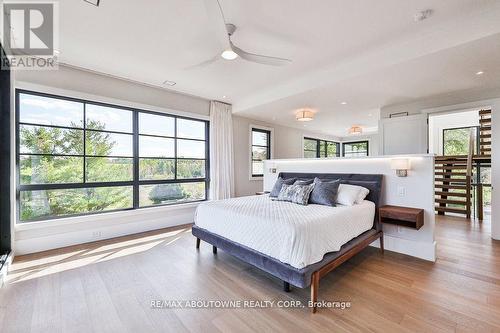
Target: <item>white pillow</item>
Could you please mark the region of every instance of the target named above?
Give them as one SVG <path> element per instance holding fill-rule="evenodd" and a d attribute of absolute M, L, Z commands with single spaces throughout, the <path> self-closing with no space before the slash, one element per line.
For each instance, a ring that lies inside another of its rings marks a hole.
<path fill-rule="evenodd" d="M 361 203 L 369 193 L 369 190 L 363 187 L 355 185 L 345 184 L 340 184 L 339 187 L 337 196 L 336 203 L 343 205 L 350 206 Z"/>
<path fill-rule="evenodd" d="M 361 204 L 365 199 L 369 193 L 370 192 L 367 188 L 359 186 L 360 188 L 360 192 L 356 201 L 356 204 Z"/>

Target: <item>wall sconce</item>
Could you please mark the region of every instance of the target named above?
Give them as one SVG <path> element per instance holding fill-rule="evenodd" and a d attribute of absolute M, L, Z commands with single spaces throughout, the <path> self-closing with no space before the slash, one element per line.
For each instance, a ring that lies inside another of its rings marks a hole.
<path fill-rule="evenodd" d="M 407 172 L 410 168 L 410 163 L 408 159 L 392 159 L 391 162 L 391 169 L 396 170 L 396 173 L 398 177 L 407 177 Z"/>

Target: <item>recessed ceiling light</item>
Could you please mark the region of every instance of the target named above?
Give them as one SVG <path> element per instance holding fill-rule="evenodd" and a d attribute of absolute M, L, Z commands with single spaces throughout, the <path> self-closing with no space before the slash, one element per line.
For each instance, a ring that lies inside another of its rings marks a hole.
<path fill-rule="evenodd" d="M 340 104 L 345 105 L 348 103 L 344 101 L 345 102 L 341 102 Z"/>
<path fill-rule="evenodd" d="M 481 75 L 485 73 L 483 71 L 479 71 L 475 73 L 477 74 L 475 75 Z"/>
<path fill-rule="evenodd" d="M 415 14 L 414 17 L 414 21 L 417 22 L 422 21 L 428 18 L 433 14 L 433 10 L 431 9 L 427 9 L 422 11 L 421 11 Z"/>
<path fill-rule="evenodd" d="M 372 113 L 369 113 L 368 116 L 371 117 L 372 115 Z"/>
<path fill-rule="evenodd" d="M 227 50 L 226 50 L 221 53 L 221 57 L 227 60 L 233 60 L 237 58 L 238 56 L 239 55 L 232 50 L 233 49 L 229 49 Z"/>
<path fill-rule="evenodd" d="M 167 80 L 162 83 L 165 85 L 172 86 L 176 85 L 176 82 L 168 80 Z"/>
<path fill-rule="evenodd" d="M 223 95 L 222 98 L 225 99 L 226 97 L 226 95 Z"/>
<path fill-rule="evenodd" d="M 98 7 L 100 3 L 100 0 L 83 0 L 88 3 L 89 3 Z"/>

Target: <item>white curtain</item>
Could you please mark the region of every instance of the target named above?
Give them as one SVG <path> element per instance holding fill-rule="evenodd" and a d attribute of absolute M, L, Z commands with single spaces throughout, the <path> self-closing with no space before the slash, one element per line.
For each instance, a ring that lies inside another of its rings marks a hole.
<path fill-rule="evenodd" d="M 234 194 L 234 168 L 233 145 L 233 134 L 232 111 L 231 105 L 215 101 L 211 101 L 210 108 L 210 176 L 211 180 L 210 185 L 210 198 L 214 200 L 231 198 Z"/>

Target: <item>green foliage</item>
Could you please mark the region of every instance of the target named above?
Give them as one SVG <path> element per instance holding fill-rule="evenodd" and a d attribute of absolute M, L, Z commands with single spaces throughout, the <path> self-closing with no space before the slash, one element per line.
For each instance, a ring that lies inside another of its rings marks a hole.
<path fill-rule="evenodd" d="M 124 208 L 131 208 L 133 195 L 132 186 L 110 187 L 32 191 L 22 191 L 20 203 L 21 207 L 21 220 L 26 221 L 44 217 L 70 215 Z M 21 184 L 39 184 L 82 183 L 84 158 L 76 156 L 35 156 L 21 155 L 20 162 Z M 20 130 L 21 151 L 37 154 L 83 155 L 83 130 L 30 126 L 22 126 Z M 205 198 L 205 184 L 202 182 L 185 184 L 168 184 L 141 186 L 140 197 L 141 206 L 189 200 L 200 200 Z M 88 156 L 85 158 L 86 182 L 100 182 L 133 181 L 133 158 L 94 157 Z M 140 179 L 175 179 L 175 159 L 139 159 Z M 84 142 L 87 155 L 109 156 L 116 144 L 109 133 L 96 131 L 88 131 Z M 205 160 L 185 160 L 179 159 L 177 163 L 177 179 L 205 178 Z M 87 127 L 98 130 L 104 130 L 104 125 L 96 121 L 88 121 Z M 70 126 L 78 127 L 74 123 Z M 146 193 L 141 189 L 147 189 Z"/>
<path fill-rule="evenodd" d="M 467 155 L 469 150 L 470 132 L 470 128 L 461 128 L 457 129 L 448 129 L 444 130 L 443 135 L 443 143 L 444 141 L 443 154 L 446 155 Z"/>

